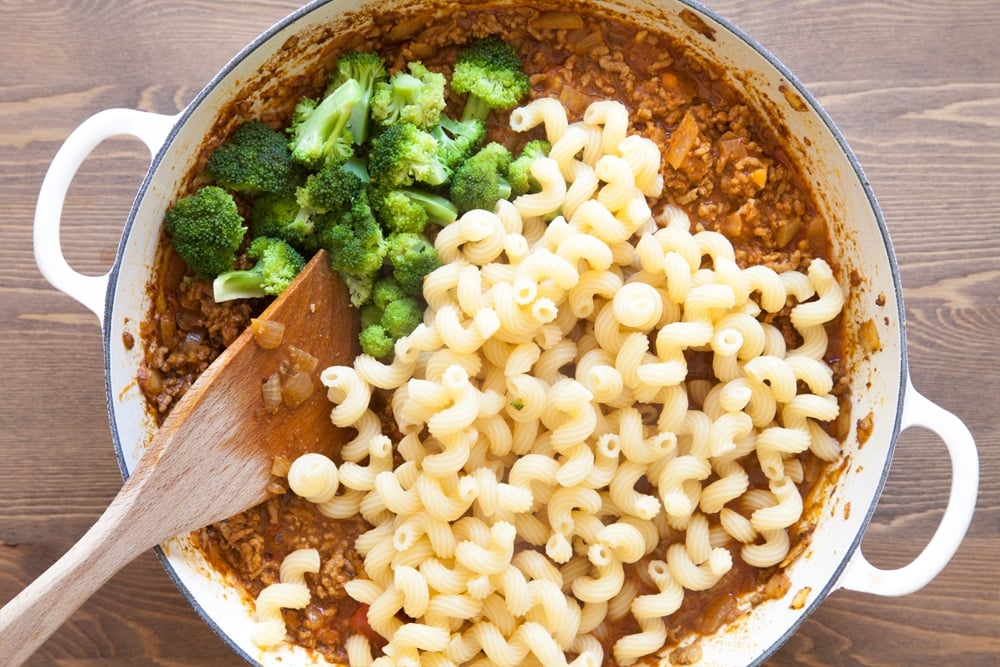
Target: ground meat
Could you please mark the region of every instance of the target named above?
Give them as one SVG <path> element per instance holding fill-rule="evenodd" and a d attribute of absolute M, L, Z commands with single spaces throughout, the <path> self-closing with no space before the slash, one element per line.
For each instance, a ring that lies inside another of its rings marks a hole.
<path fill-rule="evenodd" d="M 218 303 L 214 300 L 211 282 L 191 276 L 177 277 L 180 260 L 171 254 L 158 287 L 152 311 L 143 324 L 142 331 L 146 352 L 137 374 L 137 381 L 161 420 L 197 378 L 240 333 L 246 329 L 253 314 L 260 310 L 260 304 L 253 300 L 238 300 Z"/>
<path fill-rule="evenodd" d="M 278 582 L 280 564 L 286 554 L 301 548 L 316 548 L 320 555 L 321 569 L 319 573 L 306 575 L 312 592 L 310 605 L 302 610 L 285 610 L 286 624 L 296 643 L 319 650 L 333 660 L 345 661 L 343 648 L 348 632 L 349 620 L 360 606 L 344 591 L 344 584 L 364 571 L 363 560 L 353 547 L 356 537 L 371 527 L 359 517 L 347 520 L 329 519 L 316 512 L 315 506 L 291 493 L 274 497 L 257 507 L 202 529 L 196 535 L 196 541 L 212 562 L 234 575 L 249 595 L 255 597 L 267 585 Z"/>

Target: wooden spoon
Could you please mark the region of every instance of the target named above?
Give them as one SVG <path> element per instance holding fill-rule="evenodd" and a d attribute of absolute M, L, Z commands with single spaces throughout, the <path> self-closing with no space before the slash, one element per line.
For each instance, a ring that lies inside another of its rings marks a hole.
<path fill-rule="evenodd" d="M 138 555 L 170 538 L 235 515 L 268 499 L 273 459 L 280 454 L 290 459 L 306 451 L 334 452 L 348 434 L 330 422 L 331 405 L 318 379 L 319 371 L 331 365 L 350 364 L 357 352 L 357 322 L 345 286 L 329 265 L 328 255 L 320 251 L 293 282 L 260 316 L 287 325 L 280 347 L 268 351 L 259 346 L 249 328 L 218 357 L 175 405 L 116 497 L 91 529 L 59 560 L 0 610 L 0 662 L 11 667 L 23 663 L 76 609 L 118 571 Z M 298 347 L 320 360 L 312 379 L 317 390 L 295 409 L 280 406 L 275 413 L 264 409 L 261 382 L 287 360 L 289 344 Z"/>

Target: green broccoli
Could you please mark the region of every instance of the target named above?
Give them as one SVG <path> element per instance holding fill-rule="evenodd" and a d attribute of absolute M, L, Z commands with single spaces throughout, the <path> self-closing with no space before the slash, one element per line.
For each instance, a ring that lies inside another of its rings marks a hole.
<path fill-rule="evenodd" d="M 475 118 L 463 121 L 458 121 L 442 115 L 438 124 L 429 130 L 438 142 L 440 155 L 449 168 L 455 168 L 479 149 L 485 139 L 486 133 L 485 124 L 481 119 Z"/>
<path fill-rule="evenodd" d="M 299 189 L 297 195 L 300 205 L 319 212 L 341 211 L 350 209 L 354 201 L 363 195 L 369 186 L 368 182 L 346 164 L 328 163 L 317 172 L 310 175 L 303 187 Z"/>
<path fill-rule="evenodd" d="M 393 353 L 396 339 L 388 333 L 382 325 L 378 323 L 374 323 L 363 327 L 360 332 L 359 337 L 360 346 L 362 352 L 376 358 L 383 358 L 387 357 Z"/>
<path fill-rule="evenodd" d="M 377 280 L 373 287 L 371 301 L 371 305 L 377 312 L 377 319 L 374 321 L 380 321 L 383 313 L 388 304 L 403 298 L 410 296 L 402 288 L 396 279 L 390 276 L 385 276 Z"/>
<path fill-rule="evenodd" d="M 224 188 L 252 196 L 261 193 L 288 194 L 304 181 L 306 173 L 302 165 L 294 162 L 285 137 L 281 132 L 273 129 L 259 121 L 251 120 L 239 126 L 225 143 L 213 150 L 206 162 L 205 172 Z"/>
<path fill-rule="evenodd" d="M 280 294 L 294 279 L 306 264 L 305 259 L 293 247 L 283 240 L 269 237 L 258 237 L 253 240 L 246 252 L 248 258 L 257 262 L 252 268 L 247 270 L 232 270 L 219 274 L 213 282 L 214 300 L 220 302 L 243 298 L 253 298 Z"/>
<path fill-rule="evenodd" d="M 485 120 L 492 109 L 506 110 L 514 108 L 529 89 L 529 80 L 522 68 L 520 57 L 514 47 L 495 35 L 473 41 L 457 55 L 451 85 L 455 92 L 468 94 L 461 119 L 479 118 Z"/>
<path fill-rule="evenodd" d="M 442 196 L 414 187 L 403 187 L 389 191 L 374 190 L 371 195 L 372 206 L 376 217 L 385 229 L 390 232 L 409 232 L 422 233 L 429 223 L 444 225 L 450 224 L 457 218 L 458 212 L 453 203 Z"/>
<path fill-rule="evenodd" d="M 427 238 L 421 234 L 401 232 L 388 235 L 385 255 L 392 269 L 391 273 L 405 293 L 414 296 L 422 296 L 423 280 L 426 275 L 442 265 L 437 251 Z"/>
<path fill-rule="evenodd" d="M 320 247 L 325 248 L 330 254 L 332 268 L 341 275 L 348 287 L 353 306 L 360 307 L 369 301 L 373 284 L 382 268 L 386 254 L 387 246 L 381 227 L 374 217 L 368 200 L 367 191 L 363 190 L 347 209 L 335 215 L 323 215 L 317 229 L 317 241 Z"/>
<path fill-rule="evenodd" d="M 304 185 L 300 186 L 294 194 L 286 195 L 263 194 L 254 199 L 249 222 L 250 230 L 254 237 L 269 236 L 283 239 L 302 252 L 311 253 L 317 249 L 316 229 L 318 218 L 328 213 L 335 218 L 352 207 L 354 201 L 367 187 L 367 183 L 356 170 L 340 163 L 329 161 L 318 172 L 309 175 Z"/>
<path fill-rule="evenodd" d="M 537 158 L 548 156 L 551 146 L 548 141 L 541 139 L 537 139 L 527 142 L 520 153 L 510 164 L 507 171 L 507 179 L 510 185 L 513 196 L 517 196 L 540 191 L 540 185 L 530 172 L 531 165 Z"/>
<path fill-rule="evenodd" d="M 348 126 L 355 144 L 363 145 L 369 136 L 371 121 L 370 110 L 371 100 L 377 84 L 386 81 L 387 75 L 384 60 L 380 55 L 369 51 L 348 51 L 338 57 L 330 77 L 330 85 L 327 92 L 332 92 L 348 80 L 353 79 L 361 85 L 362 95 L 360 100 L 351 111 Z"/>
<path fill-rule="evenodd" d="M 362 308 L 360 343 L 363 352 L 377 358 L 387 357 L 392 353 L 397 340 L 410 333 L 421 323 L 426 305 L 421 298 L 408 295 L 394 278 L 390 276 L 377 279 L 373 287 L 371 303 Z"/>
<path fill-rule="evenodd" d="M 164 223 L 176 251 L 194 273 L 209 279 L 233 268 L 236 252 L 242 243 L 246 230 L 243 219 L 231 194 L 219 186 L 205 186 L 194 194 L 181 198 L 165 214 Z"/>
<path fill-rule="evenodd" d="M 441 113 L 446 104 L 445 95 L 446 80 L 443 74 L 430 71 L 419 61 L 412 61 L 406 64 L 409 71 L 401 70 L 392 74 L 388 80 L 377 83 L 371 101 L 371 117 L 384 128 L 401 122 L 412 123 L 422 129 L 428 129 L 438 124 Z"/>
<path fill-rule="evenodd" d="M 505 177 L 512 158 L 508 149 L 499 143 L 491 142 L 467 160 L 456 171 L 451 182 L 451 199 L 459 211 L 463 212 L 474 209 L 494 210 L 498 200 L 508 198 L 511 193 L 511 187 Z"/>
<path fill-rule="evenodd" d="M 363 101 L 364 91 L 358 80 L 348 79 L 318 102 L 309 98 L 303 99 L 296 105 L 288 131 L 291 136 L 288 146 L 294 159 L 312 169 L 318 169 L 326 161 L 344 162 L 354 155 L 353 139 L 348 126 L 353 108 Z"/>
<path fill-rule="evenodd" d="M 317 249 L 314 231 L 313 211 L 301 205 L 295 193 L 289 194 L 264 193 L 254 198 L 249 218 L 249 228 L 253 237 L 270 237 L 279 238 L 289 243 L 302 252 L 311 253 Z"/>
<path fill-rule="evenodd" d="M 408 122 L 391 125 L 373 139 L 368 157 L 369 161 L 368 167 L 372 182 L 376 187 L 387 190 L 412 185 L 415 181 L 434 186 L 444 184 L 451 177 L 451 171 L 438 153 L 438 142 L 431 134 Z"/>
<path fill-rule="evenodd" d="M 424 308 L 422 301 L 416 297 L 410 296 L 392 301 L 385 306 L 382 319 L 382 325 L 387 332 L 397 339 L 407 335 L 413 331 L 423 320 Z"/>

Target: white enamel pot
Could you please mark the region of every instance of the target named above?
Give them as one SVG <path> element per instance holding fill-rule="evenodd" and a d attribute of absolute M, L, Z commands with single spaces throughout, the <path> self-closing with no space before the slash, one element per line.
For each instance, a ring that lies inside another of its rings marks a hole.
<path fill-rule="evenodd" d="M 852 383 L 852 430 L 846 440 L 844 469 L 815 517 L 816 527 L 807 550 L 786 569 L 792 585 L 785 598 L 762 603 L 748 617 L 701 642 L 704 665 L 758 664 L 778 648 L 826 596 L 841 588 L 885 596 L 905 595 L 923 587 L 944 568 L 962 541 L 974 510 L 978 481 L 978 459 L 972 435 L 960 420 L 915 391 L 908 377 L 901 284 L 887 228 L 861 168 L 837 129 L 804 86 L 760 44 L 705 8 L 686 0 L 614 0 L 596 3 L 609 12 L 623 12 L 657 30 L 665 29 L 700 53 L 726 67 L 732 81 L 788 139 L 787 150 L 804 171 L 830 224 L 842 284 L 852 284 L 846 315 L 852 325 L 873 321 L 882 347 L 866 354 L 856 341 L 846 340 L 845 349 L 857 352 L 848 360 Z M 313 2 L 269 29 L 237 55 L 179 115 L 167 116 L 124 109 L 105 110 L 84 121 L 70 136 L 54 158 L 40 191 L 34 230 L 35 253 L 40 270 L 53 285 L 84 304 L 102 322 L 106 361 L 107 400 L 115 446 L 123 474 L 129 475 L 155 426 L 134 379 L 142 346 L 127 349 L 122 341 L 126 331 L 138 338 L 138 326 L 149 307 L 145 286 L 153 267 L 163 214 L 194 163 L 196 151 L 233 100 L 240 99 L 244 109 L 265 109 L 281 91 L 281 81 L 294 73 L 314 71 L 323 53 L 323 32 L 373 19 L 359 0 Z M 887 571 L 871 566 L 858 547 L 886 479 L 895 442 L 901 431 L 918 425 L 939 435 L 950 457 L 953 475 L 950 494 L 940 525 L 920 554 L 907 566 Z M 127 220 L 113 267 L 105 276 L 81 275 L 67 264 L 58 242 L 62 202 L 77 169 L 99 143 L 115 135 L 135 135 L 148 146 L 153 159 Z M 250 641 L 251 616 L 244 599 L 208 566 L 186 537 L 177 537 L 159 548 L 166 570 L 202 616 L 237 653 L 251 663 L 288 665 L 323 664 L 323 659 L 297 648 L 263 652 Z M 870 413 L 874 430 L 861 447 L 853 423 Z M 804 605 L 790 604 L 795 595 L 804 596 Z M 374 0 L 367 7 L 386 8 L 386 3 Z M 853 271 L 861 281 L 846 280 Z"/>

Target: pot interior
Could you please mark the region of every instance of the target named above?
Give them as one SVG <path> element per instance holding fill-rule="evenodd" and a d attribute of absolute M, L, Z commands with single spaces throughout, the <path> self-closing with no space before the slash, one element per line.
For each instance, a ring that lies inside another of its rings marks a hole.
<path fill-rule="evenodd" d="M 778 134 L 787 138 L 785 149 L 809 182 L 817 204 L 830 226 L 838 282 L 849 287 L 843 348 L 852 386 L 849 434 L 844 441 L 844 457 L 832 479 L 814 492 L 826 497 L 813 505 L 815 528 L 808 546 L 785 571 L 793 584 L 785 597 L 760 604 L 750 615 L 701 641 L 703 664 L 755 664 L 775 650 L 829 592 L 858 544 L 882 486 L 898 424 L 905 370 L 901 291 L 886 227 L 859 165 L 836 128 L 804 86 L 760 44 L 702 6 L 678 0 L 616 0 L 589 3 L 658 32 L 666 32 L 711 62 L 721 65 L 729 82 L 749 100 Z M 191 103 L 153 163 L 129 217 L 109 287 L 105 337 L 109 413 L 122 472 L 130 473 L 156 426 L 134 377 L 143 355 L 141 346 L 125 347 L 123 337 L 127 332 L 139 339 L 138 326 L 150 306 L 147 285 L 155 265 L 163 215 L 187 179 L 207 135 L 227 132 L 237 114 L 247 117 L 295 102 L 295 91 L 282 86 L 297 75 L 315 71 L 330 58 L 330 36 L 372 21 L 391 5 L 345 1 L 311 3 L 264 33 L 228 64 Z M 323 659 L 296 647 L 263 653 L 250 640 L 252 622 L 246 598 L 209 566 L 187 537 L 178 537 L 161 546 L 165 567 L 207 622 L 248 661 L 266 664 L 324 664 Z"/>

